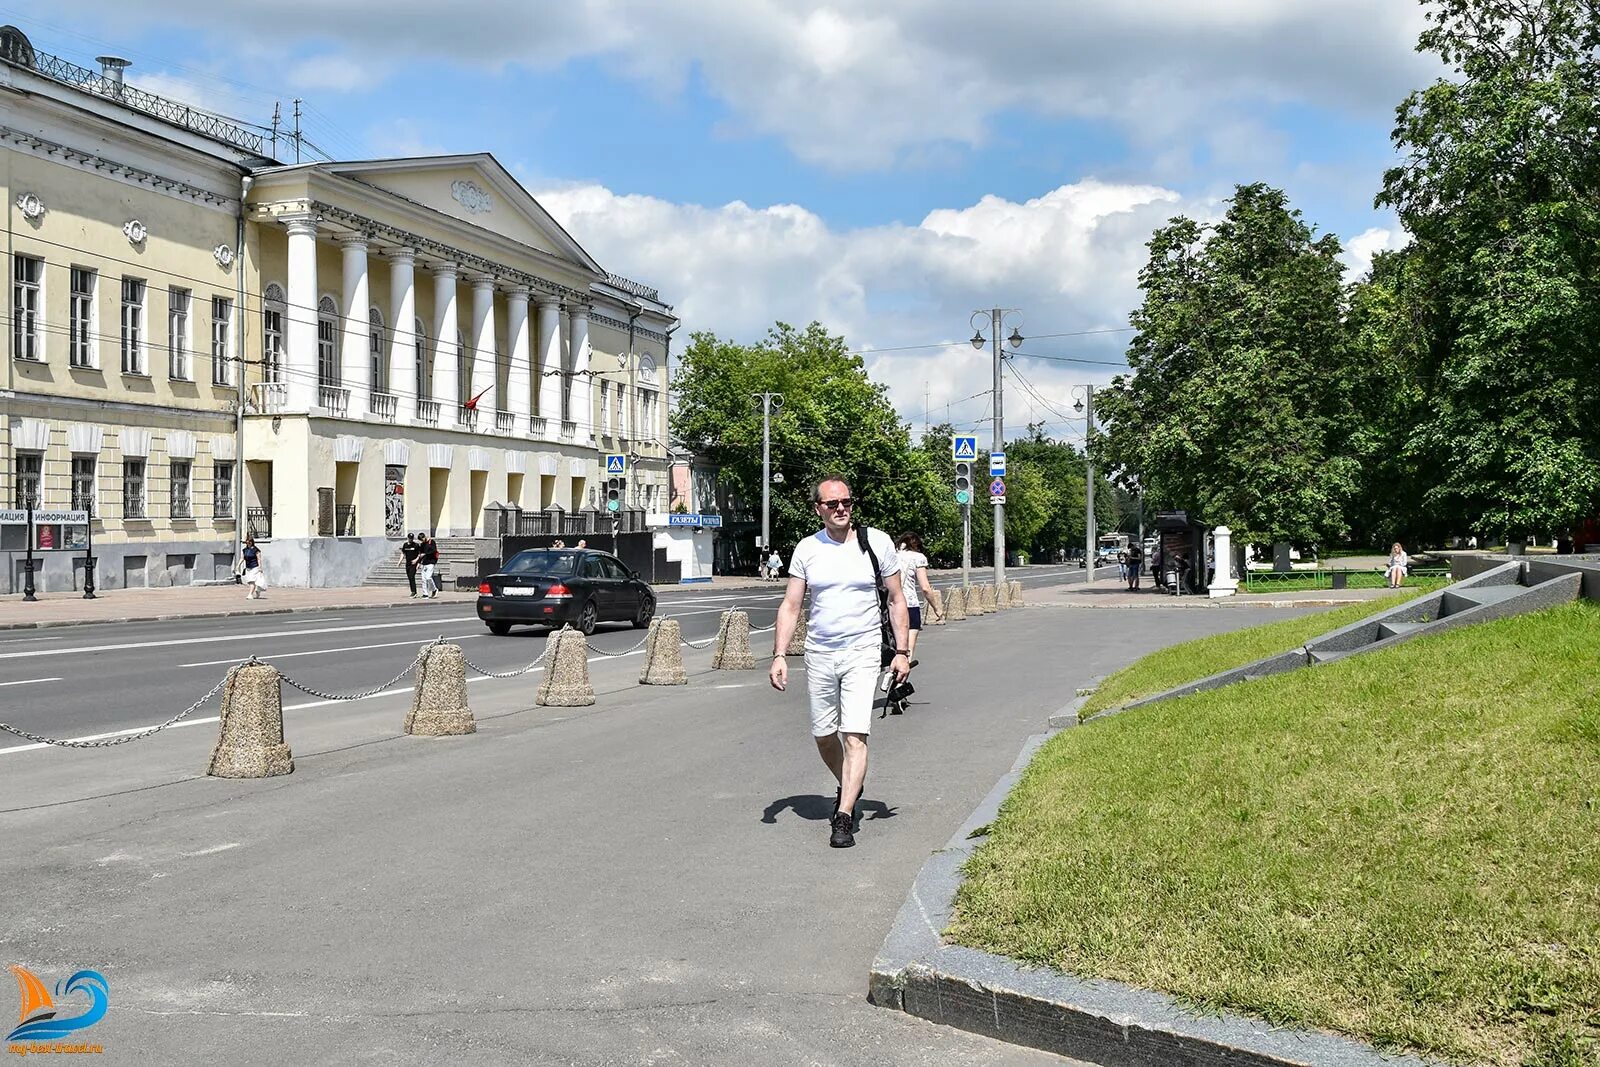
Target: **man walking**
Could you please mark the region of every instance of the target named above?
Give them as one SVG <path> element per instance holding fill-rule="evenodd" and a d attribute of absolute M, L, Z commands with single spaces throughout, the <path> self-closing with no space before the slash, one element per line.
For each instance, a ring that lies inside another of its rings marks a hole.
<path fill-rule="evenodd" d="M 868 764 L 867 747 L 874 698 L 884 665 L 884 634 L 880 590 L 885 591 L 893 644 L 888 665 L 896 683 L 909 676 L 907 606 L 898 573 L 901 566 L 890 538 L 881 530 L 858 527 L 851 521 L 856 502 L 846 480 L 830 476 L 817 483 L 811 496 L 824 529 L 796 546 L 789 563 L 789 580 L 775 626 L 775 650 L 768 681 L 778 690 L 786 690 L 788 675 L 785 653 L 798 621 L 803 599 L 811 594 L 805 654 L 812 734 L 822 760 L 839 783 L 831 824 L 830 847 L 842 848 L 854 845 L 853 810 L 861 795 Z"/>
<path fill-rule="evenodd" d="M 410 597 L 414 598 L 418 595 L 416 578 L 418 566 L 418 560 L 421 550 L 416 541 L 416 533 L 409 533 L 401 549 L 406 575 L 410 589 Z"/>
<path fill-rule="evenodd" d="M 436 592 L 435 571 L 439 558 L 436 540 L 424 532 L 421 536 L 418 559 L 420 566 L 422 587 L 421 598 L 432 599 Z"/>

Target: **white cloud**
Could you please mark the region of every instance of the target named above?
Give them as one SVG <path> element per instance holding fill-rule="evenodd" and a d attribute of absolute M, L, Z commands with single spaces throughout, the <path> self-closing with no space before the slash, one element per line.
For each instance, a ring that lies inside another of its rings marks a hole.
<path fill-rule="evenodd" d="M 1345 281 L 1355 281 L 1365 277 L 1370 269 L 1374 258 L 1381 252 L 1401 249 L 1410 243 L 1411 237 L 1400 226 L 1388 227 L 1371 227 L 1342 243 L 1343 247 L 1342 258 L 1346 264 Z"/>
<path fill-rule="evenodd" d="M 298 90 L 313 92 L 319 91 L 342 92 L 364 91 L 376 87 L 387 75 L 387 65 L 371 65 L 355 61 L 347 54 L 318 54 L 293 63 L 284 74 L 288 84 Z"/>

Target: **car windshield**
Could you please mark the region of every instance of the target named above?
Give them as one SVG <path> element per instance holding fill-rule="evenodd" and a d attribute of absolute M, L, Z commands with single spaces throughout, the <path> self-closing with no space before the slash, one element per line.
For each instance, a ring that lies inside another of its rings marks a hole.
<path fill-rule="evenodd" d="M 577 562 L 581 555 L 577 552 L 553 550 L 531 550 L 522 552 L 513 557 L 502 569 L 502 573 L 541 574 L 568 576 L 575 574 Z"/>

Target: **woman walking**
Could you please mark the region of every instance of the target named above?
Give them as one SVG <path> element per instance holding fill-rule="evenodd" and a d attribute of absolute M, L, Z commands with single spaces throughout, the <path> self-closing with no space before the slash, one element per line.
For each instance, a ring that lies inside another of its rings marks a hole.
<path fill-rule="evenodd" d="M 1389 588 L 1401 588 L 1406 575 L 1410 559 L 1399 541 L 1393 543 L 1386 571 L 1387 583 Z"/>
<path fill-rule="evenodd" d="M 247 536 L 241 549 L 239 558 L 234 569 L 241 576 L 241 581 L 250 588 L 245 599 L 261 599 L 261 591 L 266 587 L 260 551 L 251 536 Z"/>
<path fill-rule="evenodd" d="M 922 543 L 918 534 L 907 532 L 899 540 L 899 556 L 901 563 L 901 580 L 910 616 L 910 630 L 908 644 L 909 656 L 914 666 L 917 639 L 921 626 L 923 608 L 932 604 L 932 591 L 927 575 L 929 560 L 923 552 Z"/>

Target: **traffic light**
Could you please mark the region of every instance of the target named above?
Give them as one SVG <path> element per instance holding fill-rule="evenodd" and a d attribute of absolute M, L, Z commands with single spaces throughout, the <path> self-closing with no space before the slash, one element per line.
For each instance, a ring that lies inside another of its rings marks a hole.
<path fill-rule="evenodd" d="M 621 477 L 612 477 L 607 479 L 606 488 L 606 509 L 610 512 L 615 513 L 621 511 L 624 485 L 625 478 Z"/>
<path fill-rule="evenodd" d="M 955 501 L 961 505 L 967 505 L 971 503 L 972 497 L 972 463 L 965 461 L 958 461 L 955 465 L 956 470 L 955 481 Z"/>

